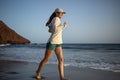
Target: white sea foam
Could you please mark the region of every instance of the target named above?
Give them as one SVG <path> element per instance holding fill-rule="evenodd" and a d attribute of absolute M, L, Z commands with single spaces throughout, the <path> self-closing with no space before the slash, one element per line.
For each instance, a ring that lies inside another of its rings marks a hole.
<path fill-rule="evenodd" d="M 58 62 L 49 62 L 46 64 L 58 64 Z M 72 66 L 68 63 L 65 63 L 64 65 L 65 67 L 70 66 Z"/>
<path fill-rule="evenodd" d="M 87 67 L 89 68 L 103 70 L 116 72 L 120 72 L 120 50 L 117 49 L 113 50 L 109 50 L 113 47 L 109 46 L 108 47 L 102 46 L 103 48 L 91 50 L 91 48 L 92 47 L 94 46 L 87 46 L 83 45 L 84 46 L 79 45 L 75 45 L 73 46 L 74 48 L 71 47 L 69 50 L 68 47 L 70 45 L 63 45 L 63 50 L 65 61 L 65 65 L 64 63 L 65 68 L 67 66 L 74 66 L 79 68 L 83 68 Z M 32 44 L 28 45 L 14 45 L 7 47 L 11 44 L 3 45 L 5 44 L 1 45 L 0 46 L 8 46 L 6 47 L 4 47 L 0 48 L 0 60 L 5 60 L 20 61 L 33 62 L 38 63 L 43 59 L 44 55 L 45 49 L 44 50 L 45 45 L 39 45 L 41 44 L 35 45 L 37 44 L 33 45 Z M 54 53 L 51 57 L 50 62 L 49 60 L 48 64 L 58 64 L 57 58 L 56 57 Z M 81 48 L 76 50 L 76 47 L 81 47 Z M 108 49 L 104 49 L 104 47 L 106 48 L 110 48 L 107 50 Z M 95 48 L 98 47 L 96 44 Z M 90 49 L 89 50 L 85 48 L 90 48 Z M 82 50 L 80 49 L 83 48 Z M 102 51 L 100 50 L 103 49 Z M 119 46 L 118 47 L 119 49 Z"/>
<path fill-rule="evenodd" d="M 12 44 L 0 44 L 0 47 L 4 46 L 8 46 Z"/>
<path fill-rule="evenodd" d="M 114 72 L 120 72 L 120 70 L 111 70 Z"/>
<path fill-rule="evenodd" d="M 70 64 L 64 64 L 65 67 L 70 66 Z"/>

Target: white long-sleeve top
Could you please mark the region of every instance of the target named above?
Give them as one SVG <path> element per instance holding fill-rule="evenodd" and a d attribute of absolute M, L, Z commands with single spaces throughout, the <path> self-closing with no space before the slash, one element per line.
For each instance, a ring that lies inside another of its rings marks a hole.
<path fill-rule="evenodd" d="M 62 38 L 62 34 L 63 28 L 67 25 L 63 25 L 62 26 L 61 21 L 59 17 L 55 17 L 55 19 L 54 17 L 49 25 L 49 31 L 51 34 L 51 35 L 48 41 L 49 42 L 52 44 L 62 44 L 63 43 Z"/>

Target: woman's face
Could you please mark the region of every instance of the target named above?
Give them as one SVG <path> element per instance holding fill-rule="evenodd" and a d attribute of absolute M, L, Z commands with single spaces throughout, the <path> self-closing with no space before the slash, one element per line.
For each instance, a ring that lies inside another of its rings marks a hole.
<path fill-rule="evenodd" d="M 56 15 L 57 17 L 62 18 L 63 16 L 63 12 L 57 12 Z"/>

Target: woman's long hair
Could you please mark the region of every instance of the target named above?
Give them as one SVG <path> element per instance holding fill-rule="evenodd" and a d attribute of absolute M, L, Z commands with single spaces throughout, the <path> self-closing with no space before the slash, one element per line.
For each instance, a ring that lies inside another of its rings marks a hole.
<path fill-rule="evenodd" d="M 54 12 L 53 12 L 46 24 L 47 27 L 51 22 L 54 17 L 56 17 L 56 13 Z"/>

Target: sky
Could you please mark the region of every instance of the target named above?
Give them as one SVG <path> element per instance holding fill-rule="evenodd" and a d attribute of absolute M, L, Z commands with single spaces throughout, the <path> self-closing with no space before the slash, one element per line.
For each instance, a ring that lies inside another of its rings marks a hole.
<path fill-rule="evenodd" d="M 120 0 L 0 0 L 0 20 L 1 20 L 7 24 L 10 28 L 14 30 L 19 34 L 28 39 L 33 43 L 46 43 L 50 35 L 50 33 L 48 33 L 48 29 L 45 25 L 50 16 L 54 11 L 57 8 L 61 8 L 67 13 L 63 16 L 62 20 L 62 24 L 65 20 L 68 24 L 68 26 L 64 29 L 63 34 L 63 42 L 66 43 L 120 43 Z"/>

